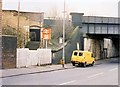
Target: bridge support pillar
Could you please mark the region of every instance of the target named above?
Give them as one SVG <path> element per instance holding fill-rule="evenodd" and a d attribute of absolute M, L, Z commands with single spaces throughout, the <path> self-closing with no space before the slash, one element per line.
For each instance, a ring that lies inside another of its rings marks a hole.
<path fill-rule="evenodd" d="M 108 48 L 108 57 L 118 57 L 119 55 L 119 41 L 118 43 L 119 39 L 117 38 L 113 38 L 110 40 L 110 44 Z"/>
<path fill-rule="evenodd" d="M 84 49 L 85 51 L 89 51 L 93 52 L 94 57 L 95 55 L 96 60 L 100 59 L 104 57 L 104 49 L 103 51 L 104 45 L 104 39 L 102 38 L 97 39 L 99 38 L 91 38 L 93 39 L 88 38 L 84 38 Z"/>
<path fill-rule="evenodd" d="M 103 58 L 105 56 L 103 54 L 104 50 L 103 52 L 104 45 L 104 41 L 105 40 L 101 39 L 93 38 L 95 39 L 91 39 L 91 47 L 93 54 L 94 52 L 95 57 L 97 60 Z"/>

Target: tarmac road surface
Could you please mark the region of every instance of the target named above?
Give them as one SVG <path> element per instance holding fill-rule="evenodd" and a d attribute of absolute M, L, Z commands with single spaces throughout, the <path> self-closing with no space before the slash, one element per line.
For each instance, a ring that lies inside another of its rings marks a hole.
<path fill-rule="evenodd" d="M 2 85 L 118 85 L 118 64 L 117 62 L 113 62 L 109 61 L 110 62 L 107 62 L 92 66 L 88 66 L 85 68 L 76 66 L 75 68 L 66 69 L 62 70 L 55 71 L 42 73 L 38 73 L 22 75 L 10 77 L 6 77 L 2 79 Z"/>

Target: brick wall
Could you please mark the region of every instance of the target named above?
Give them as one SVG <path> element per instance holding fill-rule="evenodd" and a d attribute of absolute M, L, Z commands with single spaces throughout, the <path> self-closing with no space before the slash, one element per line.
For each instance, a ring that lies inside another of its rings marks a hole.
<path fill-rule="evenodd" d="M 19 25 L 20 29 L 24 32 L 25 27 L 23 26 L 34 26 L 32 25 L 40 26 L 40 20 L 43 21 L 44 15 L 43 13 L 31 12 L 20 12 L 19 22 L 20 24 Z M 19 13 L 15 10 L 3 10 L 2 13 L 3 16 L 2 21 L 3 24 L 2 27 L 9 26 L 15 29 L 17 29 L 18 26 L 17 25 L 18 21 L 18 17 L 17 13 Z"/>
<path fill-rule="evenodd" d="M 44 13 L 39 13 L 35 12 L 37 13 L 29 12 L 21 12 L 21 14 L 19 15 L 24 16 L 27 18 L 28 18 L 33 21 L 39 22 L 43 22 L 44 17 Z"/>
<path fill-rule="evenodd" d="M 0 0 L 0 36 L 2 33 L 2 21 L 1 23 L 2 19 L 2 0 Z"/>
<path fill-rule="evenodd" d="M 1 29 L 2 25 L 2 21 L 1 23 L 2 19 L 2 0 L 0 0 L 0 37 L 2 33 L 2 27 Z M 2 67 L 2 43 L 1 45 L 2 41 L 0 38 L 0 70 Z"/>

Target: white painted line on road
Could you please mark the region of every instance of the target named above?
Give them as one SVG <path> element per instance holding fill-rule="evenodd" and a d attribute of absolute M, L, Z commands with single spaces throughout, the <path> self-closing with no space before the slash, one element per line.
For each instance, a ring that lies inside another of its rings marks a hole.
<path fill-rule="evenodd" d="M 59 85 L 63 85 L 75 82 L 77 80 L 72 80 L 74 81 L 71 81 L 59 84 Z"/>
<path fill-rule="evenodd" d="M 112 69 L 108 71 L 113 71 L 118 69 L 116 68 Z"/>
<path fill-rule="evenodd" d="M 92 78 L 98 76 L 98 75 L 102 75 L 104 73 L 103 72 L 96 74 L 88 77 L 88 78 Z"/>

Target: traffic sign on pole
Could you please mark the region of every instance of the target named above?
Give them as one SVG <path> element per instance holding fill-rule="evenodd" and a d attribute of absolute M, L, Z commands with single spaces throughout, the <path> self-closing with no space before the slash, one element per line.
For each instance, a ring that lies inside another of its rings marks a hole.
<path fill-rule="evenodd" d="M 43 39 L 50 40 L 51 38 L 51 29 L 49 28 L 47 29 L 43 29 L 42 36 L 43 34 L 42 38 L 43 36 Z"/>

